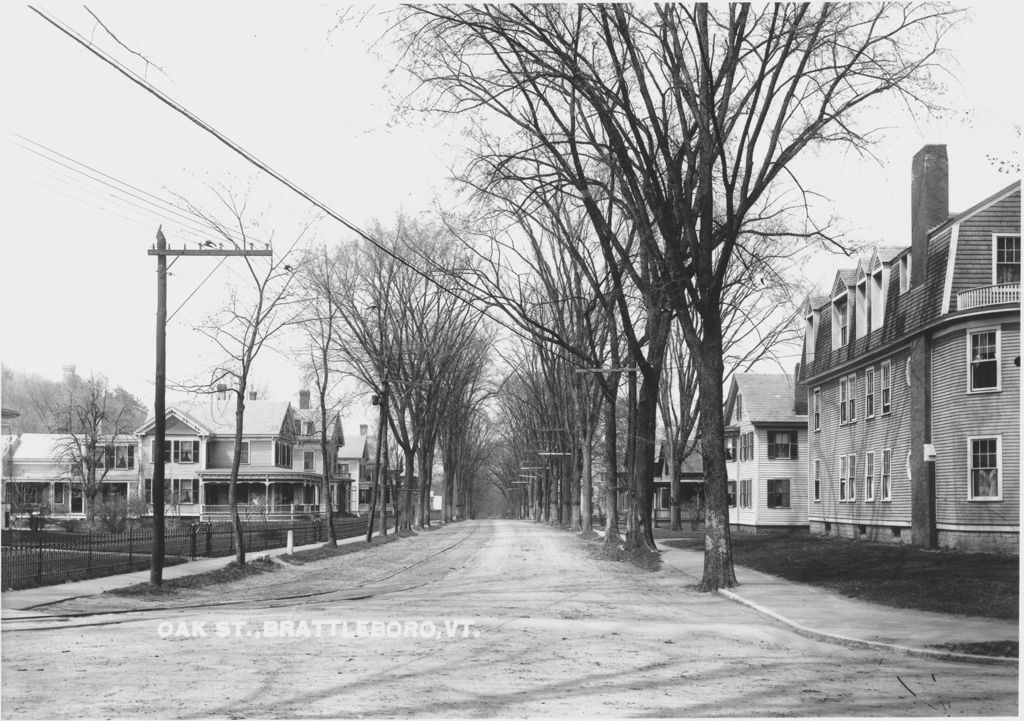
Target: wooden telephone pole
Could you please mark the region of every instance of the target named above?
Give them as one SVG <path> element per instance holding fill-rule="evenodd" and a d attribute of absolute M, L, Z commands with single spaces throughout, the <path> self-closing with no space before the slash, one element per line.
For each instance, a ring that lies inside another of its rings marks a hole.
<path fill-rule="evenodd" d="M 154 411 L 155 417 L 155 437 L 153 459 L 152 497 L 153 503 L 153 538 L 150 577 L 150 584 L 161 585 L 165 553 L 165 529 L 164 506 L 165 478 L 165 458 L 164 454 L 166 417 L 165 402 L 166 378 L 167 256 L 272 256 L 272 250 L 204 248 L 192 250 L 186 249 L 168 249 L 161 225 L 156 234 L 156 247 L 148 250 L 148 254 L 157 256 L 156 362 Z"/>

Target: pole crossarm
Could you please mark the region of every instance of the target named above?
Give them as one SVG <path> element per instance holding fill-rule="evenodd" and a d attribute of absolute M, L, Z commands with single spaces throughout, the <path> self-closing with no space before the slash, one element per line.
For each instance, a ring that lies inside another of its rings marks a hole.
<path fill-rule="evenodd" d="M 170 249 L 152 248 L 147 251 L 147 255 L 156 256 L 263 256 L 269 257 L 273 255 L 273 250 L 245 250 L 199 249 Z"/>
<path fill-rule="evenodd" d="M 623 368 L 579 368 L 575 369 L 575 373 L 595 373 L 614 372 L 637 373 L 638 369 L 634 367 L 625 367 Z"/>

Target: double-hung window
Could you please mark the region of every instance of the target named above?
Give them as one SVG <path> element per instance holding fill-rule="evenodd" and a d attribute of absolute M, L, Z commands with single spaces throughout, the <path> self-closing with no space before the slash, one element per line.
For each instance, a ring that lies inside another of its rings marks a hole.
<path fill-rule="evenodd" d="M 813 466 L 813 498 L 814 502 L 821 502 L 821 464 L 820 459 L 815 459 Z"/>
<path fill-rule="evenodd" d="M 999 390 L 1000 386 L 1000 331 L 996 329 L 987 329 L 969 333 L 969 362 L 968 379 L 970 392 L 979 392 Z"/>
<path fill-rule="evenodd" d="M 1021 235 L 995 235 L 994 240 L 994 283 L 998 285 L 1012 283 L 1019 283 L 1021 279 Z"/>
<path fill-rule="evenodd" d="M 848 484 L 849 488 L 849 495 L 847 500 L 851 502 L 856 501 L 856 495 L 857 459 L 856 454 L 851 454 L 848 456 L 849 474 L 849 480 Z"/>
<path fill-rule="evenodd" d="M 725 438 L 725 453 L 727 461 L 736 461 L 737 441 L 736 436 L 729 436 Z"/>
<path fill-rule="evenodd" d="M 728 506 L 732 508 L 736 507 L 736 503 L 737 499 L 736 494 L 736 481 L 727 481 L 727 486 Z"/>
<path fill-rule="evenodd" d="M 813 429 L 816 431 L 820 431 L 820 388 L 815 388 L 813 392 Z"/>
<path fill-rule="evenodd" d="M 995 501 L 1002 500 L 1001 485 L 1001 458 L 1000 437 L 968 437 L 969 469 L 968 500 L 974 500 Z"/>
<path fill-rule="evenodd" d="M 848 420 L 851 424 L 856 421 L 856 374 L 852 374 L 848 376 Z"/>
<path fill-rule="evenodd" d="M 865 370 L 865 419 L 873 418 L 875 414 L 875 390 L 874 386 L 875 382 L 874 377 L 875 375 L 874 368 L 869 368 Z"/>
<path fill-rule="evenodd" d="M 767 479 L 767 504 L 768 508 L 790 508 L 790 483 L 789 479 Z"/>
<path fill-rule="evenodd" d="M 887 414 L 891 412 L 891 361 L 886 361 L 881 364 L 880 371 L 880 392 L 881 406 L 880 413 Z"/>
<path fill-rule="evenodd" d="M 739 507 L 749 508 L 752 507 L 751 489 L 752 483 L 751 479 L 740 480 L 740 486 Z"/>
<path fill-rule="evenodd" d="M 881 483 L 881 501 L 891 501 L 891 449 L 883 449 L 882 454 Z"/>
<path fill-rule="evenodd" d="M 303 470 L 310 471 L 315 470 L 314 451 L 304 451 L 303 456 Z"/>
<path fill-rule="evenodd" d="M 874 478 L 875 452 L 867 452 L 865 459 L 864 498 L 866 502 L 874 502 Z"/>
<path fill-rule="evenodd" d="M 841 377 L 839 381 L 840 400 L 839 409 L 839 421 L 840 425 L 848 423 L 848 404 L 849 396 L 848 379 L 845 377 Z"/>
<path fill-rule="evenodd" d="M 769 460 L 782 459 L 797 459 L 797 445 L 798 431 L 775 431 L 769 430 L 767 433 L 767 456 Z"/>
<path fill-rule="evenodd" d="M 166 440 L 164 444 L 164 462 L 171 463 L 190 464 L 199 462 L 199 440 Z"/>
<path fill-rule="evenodd" d="M 839 472 L 839 498 L 840 502 L 846 502 L 848 495 L 848 456 L 844 455 L 840 455 Z"/>

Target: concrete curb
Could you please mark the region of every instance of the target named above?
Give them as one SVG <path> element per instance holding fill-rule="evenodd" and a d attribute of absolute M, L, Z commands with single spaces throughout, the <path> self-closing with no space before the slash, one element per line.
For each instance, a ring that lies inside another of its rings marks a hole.
<path fill-rule="evenodd" d="M 720 589 L 716 592 L 721 596 L 750 608 L 790 627 L 801 636 L 853 648 L 885 651 L 901 655 L 922 657 L 955 662 L 995 665 L 1019 665 L 1019 658 L 965 654 L 947 651 L 924 649 L 852 638 L 810 629 L 782 615 L 728 590 Z"/>

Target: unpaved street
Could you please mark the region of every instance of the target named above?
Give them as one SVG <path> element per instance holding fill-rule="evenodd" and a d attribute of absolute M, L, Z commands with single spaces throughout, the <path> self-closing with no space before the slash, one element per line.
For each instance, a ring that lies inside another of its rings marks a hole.
<path fill-rule="evenodd" d="M 628 565 L 592 560 L 572 535 L 523 521 L 482 521 L 457 524 L 352 555 L 280 570 L 228 586 L 214 586 L 153 600 L 101 597 L 82 598 L 34 612 L 100 614 L 3 621 L 3 718 L 110 717 L 202 718 L 399 716 L 682 716 L 1017 715 L 1017 670 L 1011 667 L 952 663 L 841 647 L 800 637 L 781 624 L 719 596 L 697 593 L 668 569 L 651 575 Z"/>

